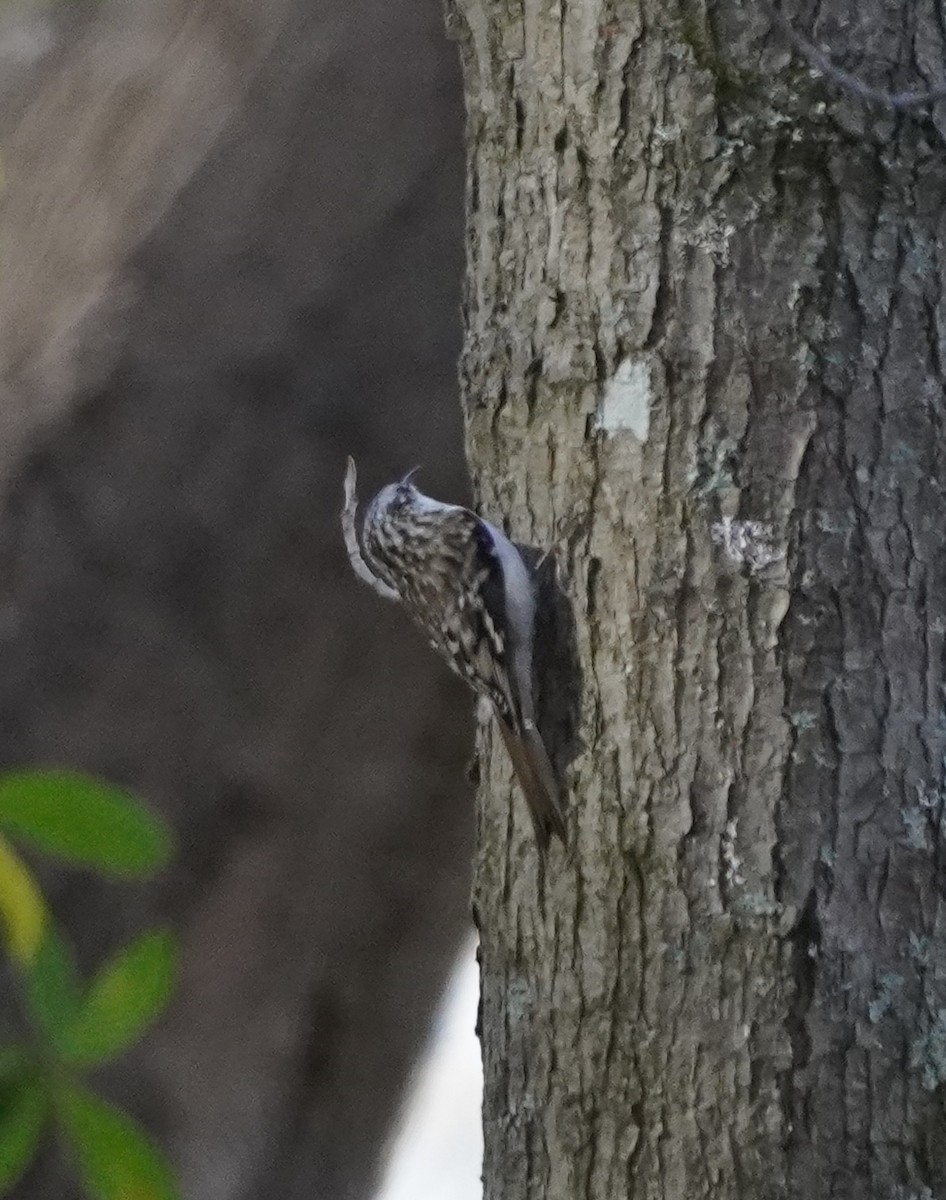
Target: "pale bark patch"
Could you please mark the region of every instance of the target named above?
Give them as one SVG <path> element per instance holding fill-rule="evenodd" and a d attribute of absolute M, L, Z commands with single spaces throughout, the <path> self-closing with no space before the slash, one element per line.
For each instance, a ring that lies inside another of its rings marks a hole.
<path fill-rule="evenodd" d="M 750 571 L 759 571 L 785 557 L 784 549 L 778 546 L 772 528 L 766 523 L 753 520 L 739 520 L 725 517 L 712 525 L 711 535 L 714 542 L 721 546 L 725 554 L 731 561 L 746 565 Z"/>
<path fill-rule="evenodd" d="M 624 359 L 605 388 L 598 420 L 599 427 L 608 434 L 624 430 L 631 433 L 642 443 L 646 441 L 649 433 L 651 404 L 653 393 L 650 363 L 646 358 L 637 357 Z"/>

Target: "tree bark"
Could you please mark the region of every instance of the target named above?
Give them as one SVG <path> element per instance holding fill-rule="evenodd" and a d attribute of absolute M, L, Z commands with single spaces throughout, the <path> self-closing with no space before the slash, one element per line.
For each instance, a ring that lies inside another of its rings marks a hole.
<path fill-rule="evenodd" d="M 942 1089 L 946 1079 L 946 952 L 942 937 L 946 563 L 942 550 L 946 188 L 943 107 L 902 116 L 812 80 L 761 8 L 735 3 L 504 4 L 457 0 L 448 21 L 462 48 L 469 118 L 466 332 L 462 371 L 469 454 L 481 506 L 519 541 L 556 551 L 555 651 L 541 671 L 546 731 L 569 795 L 570 853 L 553 851 L 543 880 L 501 745 L 485 734 L 475 904 L 481 936 L 486 1198 L 930 1198 L 946 1190 Z M 944 32 L 930 5 L 827 2 L 808 34 L 877 87 L 932 87 L 944 74 Z M 784 11 L 802 29 L 808 9 Z"/>

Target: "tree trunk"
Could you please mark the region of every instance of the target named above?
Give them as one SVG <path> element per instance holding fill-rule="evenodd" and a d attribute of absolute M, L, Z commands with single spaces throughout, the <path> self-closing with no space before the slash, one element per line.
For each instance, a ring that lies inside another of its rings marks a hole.
<path fill-rule="evenodd" d="M 900 114 L 814 79 L 761 7 L 718 3 L 512 4 L 457 0 L 449 25 L 462 46 L 469 116 L 466 338 L 462 369 L 469 450 L 480 501 L 519 541 L 554 550 L 562 596 L 552 665 L 542 671 L 546 729 L 568 792 L 571 852 L 552 851 L 543 882 L 499 739 L 485 741 L 475 902 L 481 931 L 487 1199 L 932 1197 L 946 1190 L 946 946 L 943 942 L 946 562 L 943 552 L 946 168 L 943 107 Z M 879 87 L 905 88 L 943 79 L 943 32 L 929 5 L 827 2 L 810 37 L 837 50 L 841 64 Z"/>

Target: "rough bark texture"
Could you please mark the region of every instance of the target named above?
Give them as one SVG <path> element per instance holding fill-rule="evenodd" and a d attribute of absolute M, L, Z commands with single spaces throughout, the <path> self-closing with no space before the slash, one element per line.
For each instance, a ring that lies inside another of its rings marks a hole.
<path fill-rule="evenodd" d="M 457 0 L 449 23 L 462 48 L 469 116 L 465 403 L 473 475 L 487 513 L 507 515 L 512 537 L 557 551 L 563 610 L 574 620 L 544 678 L 548 731 L 570 794 L 571 855 L 553 852 L 542 888 L 521 802 L 510 803 L 509 769 L 495 740 L 486 747 L 476 897 L 481 932 L 487 1198 L 923 1198 L 946 1193 L 943 1087 L 946 1082 L 946 949 L 943 942 L 946 569 L 943 545 L 946 112 L 894 117 L 833 93 L 799 68 L 760 8 L 736 3 L 498 3 Z M 920 87 L 942 80 L 944 33 L 931 4 L 789 6 L 791 20 L 877 86 Z"/>
<path fill-rule="evenodd" d="M 462 228 L 462 121 L 458 70 L 437 3 L 115 2 L 73 10 L 16 11 L 3 14 L 3 62 L 33 56 L 4 86 L 18 101 L 4 113 L 0 313 L 0 726 L 4 764 L 53 761 L 84 767 L 131 786 L 174 819 L 181 842 L 175 867 L 152 892 L 49 873 L 55 909 L 76 935 L 87 966 L 156 914 L 172 918 L 184 936 L 184 986 L 163 1027 L 104 1082 L 169 1145 L 189 1200 L 368 1196 L 380 1148 L 467 918 L 472 809 L 462 780 L 468 737 L 464 697 L 403 622 L 357 584 L 345 561 L 338 522 L 345 453 L 358 455 L 367 487 L 423 461 L 431 490 L 456 493 L 463 487 L 455 377 Z M 22 1184 L 21 1196 L 69 1198 L 73 1189 L 52 1155 Z"/>

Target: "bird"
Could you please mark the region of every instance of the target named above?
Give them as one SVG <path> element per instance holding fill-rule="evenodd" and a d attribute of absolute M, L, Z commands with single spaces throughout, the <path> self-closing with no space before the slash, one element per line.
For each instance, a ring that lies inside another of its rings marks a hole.
<path fill-rule="evenodd" d="M 430 645 L 470 687 L 490 704 L 530 812 L 539 851 L 543 859 L 553 835 L 567 846 L 567 831 L 560 804 L 560 788 L 536 722 L 533 683 L 533 649 L 535 629 L 535 597 L 531 572 L 517 547 L 500 529 L 467 507 L 440 502 L 422 493 L 412 481 L 417 469 L 381 489 L 367 505 L 359 541 L 357 526 L 356 465 L 349 456 L 345 478 L 342 524 L 347 552 L 356 575 L 386 599 L 400 601 L 428 639 Z"/>

